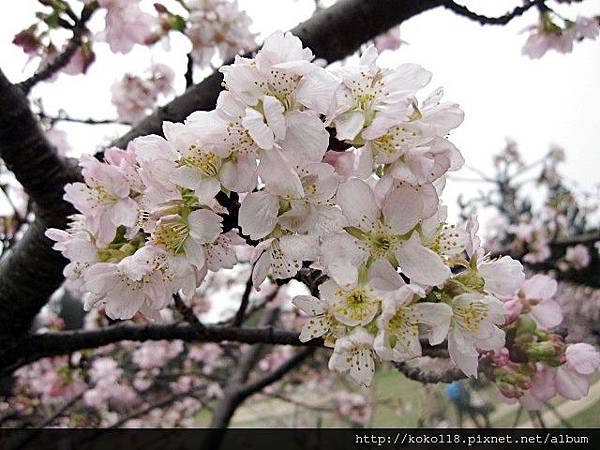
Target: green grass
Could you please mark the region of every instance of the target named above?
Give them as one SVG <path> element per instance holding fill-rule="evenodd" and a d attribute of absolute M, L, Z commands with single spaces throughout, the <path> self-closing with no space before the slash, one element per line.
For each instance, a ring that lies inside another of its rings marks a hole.
<path fill-rule="evenodd" d="M 569 418 L 568 420 L 573 427 L 583 427 L 596 428 L 600 427 L 600 401 L 596 401 L 593 405 Z"/>
<path fill-rule="evenodd" d="M 388 427 L 393 428 L 427 426 L 431 425 L 425 418 L 437 414 L 452 426 L 457 426 L 457 412 L 447 399 L 443 391 L 444 384 L 424 386 L 420 383 L 407 379 L 395 369 L 388 367 L 377 371 L 373 385 L 376 401 L 369 427 Z M 294 407 L 278 399 L 265 399 L 255 396 L 248 399 L 240 409 L 240 414 L 234 418 L 232 426 L 253 427 L 279 427 L 300 425 L 307 426 L 336 427 L 349 427 L 349 423 L 328 412 L 316 411 L 299 406 Z M 492 427 L 513 427 L 518 407 L 507 407 L 497 399 L 496 389 L 491 385 L 476 392 L 485 401 L 493 404 L 498 412 L 492 414 Z M 600 399 L 586 409 L 567 419 L 575 427 L 600 427 Z M 203 411 L 197 417 L 196 425 L 200 427 L 207 426 L 210 422 L 211 412 Z M 519 425 L 529 421 L 531 417 L 524 411 L 520 416 Z M 551 401 L 553 406 L 557 407 L 567 400 L 556 398 Z M 473 426 L 472 420 L 465 418 L 464 426 Z M 595 375 L 594 382 L 599 377 Z"/>

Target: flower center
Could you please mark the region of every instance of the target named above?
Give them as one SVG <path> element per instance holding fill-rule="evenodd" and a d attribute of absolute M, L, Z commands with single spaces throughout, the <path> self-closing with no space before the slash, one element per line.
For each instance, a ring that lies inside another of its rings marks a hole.
<path fill-rule="evenodd" d="M 367 293 L 364 288 L 356 288 L 349 291 L 341 288 L 336 291 L 336 295 L 339 300 L 333 306 L 337 312 L 356 321 L 361 321 L 369 315 L 378 302 L 378 299 L 372 298 Z"/>
<path fill-rule="evenodd" d="M 119 200 L 115 195 L 109 193 L 103 185 L 99 184 L 94 184 L 91 188 L 90 195 L 88 199 L 93 208 L 106 206 L 106 204 L 115 203 Z"/>
<path fill-rule="evenodd" d="M 204 176 L 211 177 L 215 177 L 218 173 L 221 167 L 221 159 L 215 154 L 211 152 L 204 152 L 193 143 L 189 148 L 191 155 L 184 156 L 178 160 L 178 165 L 183 166 L 197 168 Z"/>
<path fill-rule="evenodd" d="M 165 249 L 175 255 L 181 255 L 184 251 L 184 245 L 189 235 L 189 228 L 187 224 L 180 220 L 175 221 L 168 221 L 159 223 L 159 224 L 154 232 L 153 237 L 154 242 L 158 245 L 163 245 Z"/>
<path fill-rule="evenodd" d="M 415 313 L 413 312 L 411 308 L 401 306 L 396 309 L 395 315 L 388 321 L 387 328 L 389 332 L 404 341 L 408 341 L 408 337 L 418 334 L 418 320 Z"/>
<path fill-rule="evenodd" d="M 458 305 L 453 306 L 454 318 L 460 327 L 469 331 L 472 333 L 476 333 L 480 330 L 481 322 L 488 317 L 488 309 L 487 305 L 480 303 L 474 303 L 466 306 Z"/>

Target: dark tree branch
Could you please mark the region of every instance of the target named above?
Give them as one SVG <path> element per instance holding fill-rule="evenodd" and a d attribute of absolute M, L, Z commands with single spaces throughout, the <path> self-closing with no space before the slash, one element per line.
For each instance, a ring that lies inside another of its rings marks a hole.
<path fill-rule="evenodd" d="M 96 348 L 112 343 L 123 341 L 172 340 L 178 339 L 188 342 L 219 342 L 230 341 L 249 344 L 256 344 L 261 343 L 270 344 L 319 347 L 324 345 L 319 339 L 304 343 L 300 343 L 297 332 L 275 329 L 271 326 L 257 327 L 238 327 L 206 325 L 206 330 L 201 336 L 191 324 L 176 324 L 158 325 L 154 324 L 140 325 L 119 324 L 96 330 L 87 330 L 67 331 L 28 336 L 16 342 L 9 347 L 0 350 L 0 374 L 8 373 L 21 366 L 41 358 L 46 357 L 61 355 L 80 350 Z"/>
<path fill-rule="evenodd" d="M 306 348 L 299 351 L 283 363 L 275 370 L 254 381 L 248 381 L 250 372 L 258 361 L 263 346 L 255 346 L 246 350 L 242 357 L 238 368 L 231 378 L 223 398 L 215 409 L 211 423 L 212 430 L 207 436 L 203 448 L 218 449 L 224 437 L 225 429 L 229 424 L 235 412 L 247 398 L 279 380 L 302 363 L 314 352 L 315 348 Z M 271 322 L 277 313 L 273 310 L 266 313 L 261 322 Z"/>
<path fill-rule="evenodd" d="M 324 347 L 322 339 L 315 339 L 304 343 L 299 340 L 297 332 L 279 329 L 270 326 L 248 327 L 237 327 L 217 325 L 206 325 L 204 333 L 200 335 L 191 324 L 176 323 L 163 325 L 151 324 L 140 325 L 120 324 L 94 330 L 77 330 L 47 333 L 27 336 L 0 350 L 0 376 L 7 374 L 22 366 L 42 358 L 62 355 L 86 349 L 94 349 L 105 345 L 122 341 L 144 342 L 150 340 L 182 340 L 188 342 L 232 342 L 252 344 L 286 345 L 304 347 Z M 434 357 L 447 357 L 445 345 L 431 346 L 424 340 L 422 340 L 423 355 Z"/>
<path fill-rule="evenodd" d="M 10 83 L 0 70 L 0 156 L 35 204 L 36 218 L 24 235 L 0 265 L 0 320 L 4 324 L 0 330 L 0 342 L 28 331 L 32 319 L 62 282 L 62 270 L 67 260 L 51 249 L 52 242 L 43 235 L 48 227 L 65 228 L 68 216 L 74 212 L 70 204 L 63 200 L 63 188 L 66 183 L 77 180 L 78 172 L 69 166 L 68 162 L 57 155 L 54 147 L 49 143 L 30 109 L 26 97 L 18 87 Z"/>
<path fill-rule="evenodd" d="M 160 408 L 158 409 L 164 408 L 179 400 L 182 400 L 206 388 L 206 385 L 197 385 L 183 392 L 177 393 L 150 404 L 135 411 L 121 418 L 108 428 L 118 428 L 125 424 L 128 421 L 145 415 L 155 409 Z"/>
<path fill-rule="evenodd" d="M 595 288 L 600 288 L 600 257 L 596 248 L 595 244 L 600 241 L 600 231 L 595 231 L 587 234 L 558 240 L 549 244 L 551 252 L 551 256 L 542 262 L 536 263 L 530 263 L 523 260 L 524 253 L 521 251 L 516 251 L 510 248 L 506 248 L 495 256 L 505 255 L 509 255 L 516 259 L 520 260 L 526 267 L 533 271 L 540 272 L 552 272 L 555 279 L 562 281 L 568 281 Z M 565 256 L 567 248 L 579 244 L 586 246 L 591 257 L 590 264 L 586 267 L 578 270 L 572 269 L 566 271 L 562 271 L 558 269 L 557 263 Z"/>
<path fill-rule="evenodd" d="M 293 356 L 283 363 L 276 369 L 263 377 L 253 382 L 246 384 L 241 390 L 241 394 L 246 398 L 251 395 L 260 391 L 266 387 L 283 378 L 288 373 L 300 364 L 314 352 L 316 348 L 306 348 L 299 351 Z"/>
<path fill-rule="evenodd" d="M 177 293 L 173 295 L 175 306 L 177 310 L 183 317 L 194 329 L 199 335 L 203 335 L 206 331 L 206 327 L 201 323 L 199 319 L 194 312 L 192 307 L 186 305 L 180 295 Z"/>
<path fill-rule="evenodd" d="M 455 367 L 450 368 L 442 372 L 430 371 L 422 370 L 421 368 L 413 366 L 405 362 L 393 363 L 393 365 L 409 379 L 423 383 L 452 383 L 452 382 L 467 378 L 467 376 L 459 369 Z"/>
<path fill-rule="evenodd" d="M 242 296 L 241 302 L 239 308 L 236 313 L 233 323 L 233 326 L 239 326 L 244 322 L 245 314 L 249 304 L 249 299 L 253 287 L 252 276 L 251 274 L 248 280 L 247 280 L 244 292 Z"/>
<path fill-rule="evenodd" d="M 264 348 L 264 345 L 256 345 L 244 350 L 233 374 L 229 377 L 227 386 L 224 390 L 223 397 L 216 407 L 210 424 L 211 428 L 223 428 L 227 427 L 236 410 L 243 402 L 245 398 L 242 394 L 242 390 L 250 375 L 250 373 L 257 363 Z M 206 448 L 218 448 L 220 442 L 224 434 L 217 430 L 207 436 Z M 265 326 L 265 325 L 272 326 L 278 315 L 278 310 L 274 309 L 269 311 L 265 311 L 260 321 L 260 325 Z"/>
<path fill-rule="evenodd" d="M 41 111 L 36 114 L 42 119 L 46 119 L 51 125 L 57 122 L 67 122 L 84 124 L 89 125 L 98 125 L 115 124 L 131 126 L 132 124 L 129 122 L 122 121 L 118 119 L 105 119 L 83 118 L 77 118 L 69 116 L 64 114 L 60 114 L 56 116 L 49 115 L 42 111 Z"/>
<path fill-rule="evenodd" d="M 91 3 L 84 6 L 80 17 L 72 28 L 73 34 L 63 52 L 44 68 L 37 72 L 31 77 L 23 81 L 17 85 L 25 94 L 28 94 L 33 86 L 52 77 L 56 73 L 67 65 L 81 45 L 84 35 L 88 32 L 86 25 L 98 6 Z"/>
<path fill-rule="evenodd" d="M 35 428 L 43 428 L 47 427 L 52 424 L 55 420 L 61 416 L 69 409 L 77 403 L 84 395 L 85 391 L 84 391 L 79 394 L 75 396 L 60 407 L 50 416 L 35 426 Z"/>
<path fill-rule="evenodd" d="M 470 10 L 465 6 L 458 4 L 452 0 L 444 2 L 443 6 L 459 15 L 466 17 L 483 25 L 505 25 L 515 18 L 520 16 L 530 9 L 535 6 L 543 6 L 546 0 L 535 0 L 529 1 L 520 6 L 516 7 L 511 11 L 501 16 L 495 17 L 490 17 L 476 13 Z"/>
<path fill-rule="evenodd" d="M 186 90 L 194 85 L 193 75 L 194 63 L 191 53 L 190 53 L 186 55 L 186 65 L 185 80 L 185 84 Z"/>

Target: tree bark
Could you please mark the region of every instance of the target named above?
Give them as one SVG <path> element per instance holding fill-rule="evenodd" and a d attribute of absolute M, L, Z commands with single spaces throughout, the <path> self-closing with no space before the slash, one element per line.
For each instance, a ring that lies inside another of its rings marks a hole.
<path fill-rule="evenodd" d="M 65 228 L 68 216 L 76 211 L 62 199 L 64 184 L 77 178 L 77 172 L 71 169 L 68 163 L 57 154 L 53 146 L 49 143 L 31 111 L 24 93 L 16 86 L 10 83 L 0 70 L 0 155 L 8 169 L 12 171 L 34 203 L 36 219 L 28 228 L 24 235 L 0 265 L 0 323 L 0 345 L 8 339 L 24 334 L 29 328 L 31 321 L 50 296 L 62 284 L 62 269 L 66 262 L 60 254 L 51 249 L 51 241 L 43 235 L 48 227 Z"/>

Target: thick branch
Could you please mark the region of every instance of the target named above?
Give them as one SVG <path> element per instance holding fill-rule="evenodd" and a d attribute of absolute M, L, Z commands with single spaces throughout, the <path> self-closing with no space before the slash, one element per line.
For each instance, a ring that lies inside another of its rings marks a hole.
<path fill-rule="evenodd" d="M 323 346 L 322 341 L 316 340 L 305 343 L 300 343 L 297 333 L 268 327 L 244 327 L 216 326 L 206 325 L 204 333 L 200 334 L 191 324 L 180 324 L 156 325 L 137 325 L 121 324 L 95 330 L 88 330 L 68 331 L 29 336 L 22 339 L 10 347 L 0 351 L 0 373 L 6 373 L 28 363 L 43 357 L 61 355 L 80 350 L 94 348 L 122 341 L 172 340 L 179 339 L 189 342 L 217 342 L 232 341 L 249 344 L 261 343 L 300 346 Z"/>
<path fill-rule="evenodd" d="M 179 323 L 162 325 L 151 324 L 141 325 L 120 324 L 94 330 L 77 330 L 48 333 L 24 337 L 9 347 L 0 351 L 0 375 L 9 373 L 17 368 L 42 358 L 61 355 L 86 349 L 91 349 L 122 341 L 174 340 L 178 339 L 188 342 L 223 342 L 228 341 L 249 344 L 260 344 L 285 345 L 311 347 L 323 347 L 323 342 L 320 338 L 304 343 L 300 341 L 296 332 L 274 328 L 270 326 L 256 327 L 240 327 L 209 325 L 205 325 L 205 332 L 201 334 L 190 324 Z M 432 347 L 426 341 L 422 341 L 423 355 L 435 357 L 445 353 L 443 345 Z"/>
<path fill-rule="evenodd" d="M 44 236 L 44 231 L 49 227 L 65 228 L 68 216 L 74 212 L 71 206 L 62 199 L 64 184 L 74 180 L 77 172 L 71 169 L 66 161 L 58 156 L 53 146 L 49 143 L 31 111 L 26 97 L 18 87 L 10 83 L 0 70 L 0 156 L 19 181 L 35 205 L 36 220 L 13 249 L 12 254 L 3 260 L 0 266 L 0 321 L 4 324 L 0 331 L 0 341 L 27 331 L 31 321 L 50 296 L 62 283 L 62 269 L 66 262 L 62 256 L 51 249 L 51 241 Z"/>

